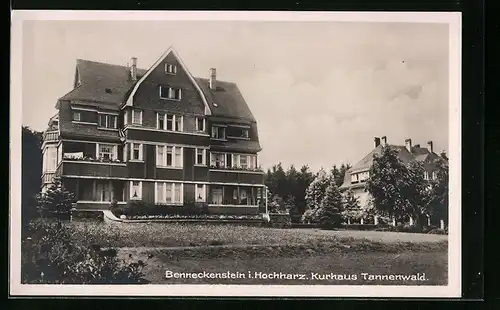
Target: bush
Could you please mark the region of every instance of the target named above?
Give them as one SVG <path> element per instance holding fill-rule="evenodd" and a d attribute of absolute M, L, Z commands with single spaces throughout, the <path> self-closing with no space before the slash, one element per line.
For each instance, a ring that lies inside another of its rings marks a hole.
<path fill-rule="evenodd" d="M 426 233 L 430 234 L 447 235 L 449 231 L 441 229 L 437 228 L 436 228 L 434 229 L 433 229 Z"/>
<path fill-rule="evenodd" d="M 182 206 L 178 206 L 156 205 L 152 204 L 142 201 L 136 201 L 132 200 L 127 202 L 127 204 L 122 206 L 116 205 L 115 206 L 111 205 L 110 210 L 115 216 L 119 217 L 122 215 L 126 215 L 127 217 L 144 216 L 151 215 L 155 216 L 168 215 L 176 215 L 187 216 L 204 215 L 208 214 L 208 205 L 205 203 L 201 203 L 189 202 Z"/>
<path fill-rule="evenodd" d="M 117 250 L 112 248 L 104 249 L 97 245 L 86 244 L 84 241 L 76 242 L 72 237 L 73 232 L 67 227 L 60 223 L 50 223 L 43 221 L 37 221 L 30 224 L 26 229 L 27 235 L 22 241 L 22 263 L 21 270 L 23 283 L 68 284 L 92 284 L 101 283 L 112 284 L 145 283 L 142 270 L 147 264 L 141 260 L 128 264 L 120 264 L 117 255 Z M 81 240 L 87 240 L 84 235 Z"/>

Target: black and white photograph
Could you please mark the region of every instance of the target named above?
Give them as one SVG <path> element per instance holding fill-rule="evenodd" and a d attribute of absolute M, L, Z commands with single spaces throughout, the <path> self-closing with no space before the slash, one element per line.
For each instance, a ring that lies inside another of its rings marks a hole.
<path fill-rule="evenodd" d="M 10 283 L 11 295 L 93 296 L 178 296 L 459 297 L 461 288 L 461 199 L 461 126 L 460 13 L 266 12 L 222 12 L 14 11 L 12 17 L 11 126 Z"/>

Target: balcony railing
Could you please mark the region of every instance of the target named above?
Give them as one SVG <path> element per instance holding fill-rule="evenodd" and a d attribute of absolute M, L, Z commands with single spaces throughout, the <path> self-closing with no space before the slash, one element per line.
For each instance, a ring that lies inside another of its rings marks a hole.
<path fill-rule="evenodd" d="M 59 137 L 58 131 L 45 131 L 43 135 L 43 140 L 46 142 L 51 142 L 56 141 L 60 138 Z"/>
<path fill-rule="evenodd" d="M 45 172 L 42 177 L 42 183 L 44 184 L 51 183 L 53 180 L 55 176 L 55 172 Z"/>
<path fill-rule="evenodd" d="M 262 168 L 258 167 L 257 168 L 253 168 L 247 167 L 248 168 L 238 167 L 230 167 L 224 166 L 210 165 L 210 169 L 217 170 L 231 171 L 244 172 L 257 172 L 255 173 L 263 172 Z"/>
<path fill-rule="evenodd" d="M 128 171 L 127 167 L 125 163 L 120 164 L 111 162 L 98 162 L 101 164 L 96 164 L 96 162 L 76 161 L 69 161 L 64 159 L 57 170 L 57 174 L 61 176 L 84 176 L 107 177 L 128 177 Z"/>

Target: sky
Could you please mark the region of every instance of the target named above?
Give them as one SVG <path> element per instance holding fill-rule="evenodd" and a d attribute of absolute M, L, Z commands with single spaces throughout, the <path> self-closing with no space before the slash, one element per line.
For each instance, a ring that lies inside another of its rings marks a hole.
<path fill-rule="evenodd" d="M 191 74 L 198 77 L 208 77 L 210 68 L 217 68 L 217 79 L 237 83 L 258 124 L 260 142 L 263 149 L 259 154 L 259 162 L 265 169 L 280 162 L 286 167 L 308 165 L 313 171 L 345 163 L 353 165 L 374 148 L 374 137 L 387 136 L 388 143 L 403 145 L 406 138 L 411 138 L 414 144 L 426 145 L 427 141 L 432 140 L 436 151 L 448 151 L 449 34 L 447 24 L 359 22 L 311 22 L 193 21 L 25 21 L 23 35 L 23 125 L 41 131 L 45 129 L 49 118 L 57 112 L 55 108 L 57 99 L 72 89 L 77 58 L 123 65 L 127 65 L 131 57 L 137 57 L 138 67 L 148 69 L 169 46 L 173 46 L 183 60 Z"/>

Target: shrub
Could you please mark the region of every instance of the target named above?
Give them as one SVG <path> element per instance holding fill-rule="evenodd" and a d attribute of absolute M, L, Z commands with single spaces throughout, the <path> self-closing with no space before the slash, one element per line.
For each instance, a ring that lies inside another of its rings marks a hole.
<path fill-rule="evenodd" d="M 38 221 L 30 224 L 27 228 L 27 235 L 22 241 L 22 283 L 79 284 L 87 284 L 104 283 L 108 284 L 145 283 L 143 276 L 142 269 L 146 266 L 145 262 L 140 260 L 129 264 L 120 264 L 117 255 L 117 250 L 112 248 L 104 249 L 99 245 L 93 245 L 73 240 L 71 230 L 59 222 L 55 223 L 50 223 L 43 221 Z"/>
<path fill-rule="evenodd" d="M 437 228 L 436 228 L 431 230 L 427 233 L 430 234 L 447 235 L 449 231 L 441 229 Z"/>
<path fill-rule="evenodd" d="M 188 202 L 182 206 L 155 205 L 142 201 L 136 201 L 132 200 L 127 202 L 127 204 L 123 206 L 110 206 L 110 210 L 115 216 L 119 217 L 122 215 L 126 215 L 127 217 L 148 216 L 178 215 L 181 216 L 199 216 L 208 214 L 208 205 L 205 203 Z"/>
<path fill-rule="evenodd" d="M 60 179 L 56 178 L 48 189 L 45 193 L 39 193 L 36 198 L 37 202 L 37 208 L 39 213 L 43 216 L 54 214 L 60 214 L 69 215 L 72 207 L 72 203 L 76 202 L 75 194 L 65 189 Z"/>

